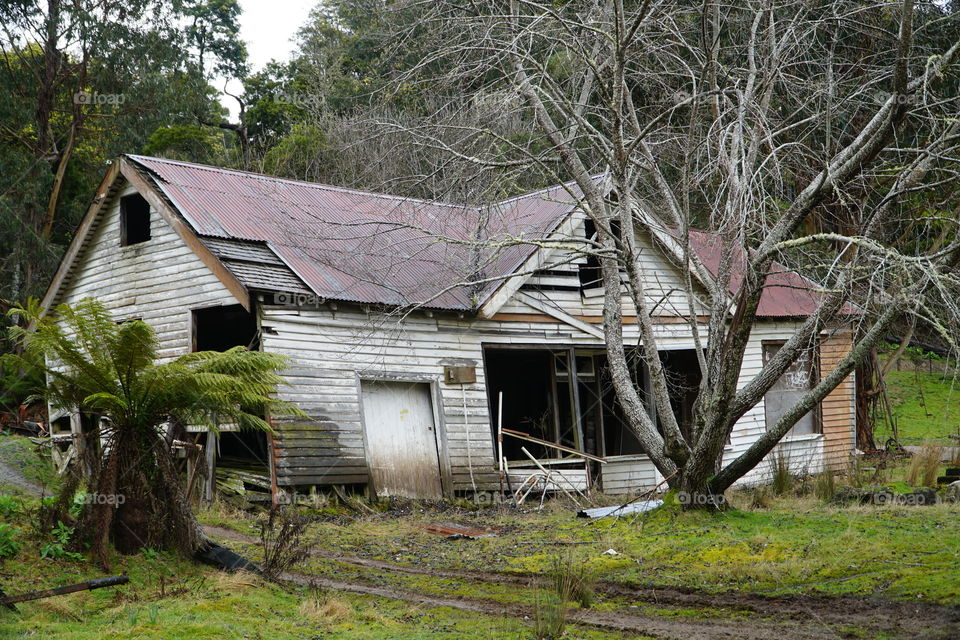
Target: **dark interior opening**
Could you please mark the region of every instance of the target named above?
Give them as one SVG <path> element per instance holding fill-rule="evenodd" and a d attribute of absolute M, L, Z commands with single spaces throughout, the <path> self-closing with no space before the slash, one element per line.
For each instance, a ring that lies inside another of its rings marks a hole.
<path fill-rule="evenodd" d="M 485 362 L 494 441 L 496 437 L 500 395 L 502 391 L 502 424 L 504 428 L 520 431 L 542 440 L 555 441 L 556 437 L 555 429 L 553 379 L 552 373 L 553 357 L 549 351 L 529 350 L 491 350 L 485 352 Z M 503 440 L 503 453 L 507 460 L 529 460 L 520 448 L 524 447 L 536 458 L 556 457 L 556 451 L 540 445 L 505 436 Z"/>
<path fill-rule="evenodd" d="M 240 305 L 230 305 L 193 310 L 194 344 L 194 351 L 225 351 L 236 346 L 243 346 L 255 351 L 260 347 L 255 317 Z"/>
<path fill-rule="evenodd" d="M 581 289 L 592 289 L 602 287 L 602 270 L 599 258 L 595 255 L 591 254 L 586 256 L 586 262 L 579 265 L 578 273 Z M 596 240 L 597 236 L 597 230 L 595 222 L 591 219 L 587 218 L 584 223 L 584 236 L 589 240 Z M 621 233 L 621 226 L 619 220 L 611 220 L 609 224 L 612 233 L 618 240 L 622 238 Z"/>
<path fill-rule="evenodd" d="M 660 358 L 665 370 L 671 403 L 672 410 L 684 437 L 689 443 L 691 439 L 693 428 L 693 408 L 698 394 L 702 376 L 695 349 L 673 350 L 660 352 Z"/>
<path fill-rule="evenodd" d="M 602 273 L 599 259 L 593 254 L 586 255 L 586 263 L 579 265 L 578 273 L 581 287 L 581 289 L 588 289 L 600 287 L 602 284 Z M 588 218 L 584 223 L 584 235 L 588 240 L 596 238 L 596 226 L 593 220 Z"/>
<path fill-rule="evenodd" d="M 255 316 L 240 305 L 227 305 L 193 310 L 193 351 L 225 351 L 237 346 L 243 346 L 253 350 L 259 349 L 259 340 Z M 217 466 L 222 469 L 229 468 L 253 473 L 269 475 L 267 441 L 265 433 L 258 431 L 224 431 L 220 432 Z"/>
<path fill-rule="evenodd" d="M 603 456 L 639 455 L 644 453 L 639 441 L 629 427 L 625 414 L 616 396 L 611 373 L 604 355 L 598 355 L 599 365 L 599 398 L 602 403 L 603 435 Z M 634 385 L 638 390 L 642 399 L 648 402 L 647 385 L 647 375 L 639 353 L 635 351 L 632 355 L 630 362 Z"/>
<path fill-rule="evenodd" d="M 151 235 L 150 222 L 150 205 L 140 194 L 131 194 L 120 199 L 120 214 L 121 246 L 127 246 L 144 242 L 150 239 Z"/>

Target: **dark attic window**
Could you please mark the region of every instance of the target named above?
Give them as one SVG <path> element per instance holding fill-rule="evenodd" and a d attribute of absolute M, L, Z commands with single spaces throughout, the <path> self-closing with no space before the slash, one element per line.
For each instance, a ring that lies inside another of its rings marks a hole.
<path fill-rule="evenodd" d="M 581 289 L 592 289 L 602 286 L 602 274 L 599 259 L 594 255 L 591 254 L 586 256 L 586 264 L 579 264 L 579 277 Z M 589 240 L 595 239 L 596 235 L 596 227 L 594 222 L 589 218 L 585 220 L 584 227 L 585 237 Z"/>
<path fill-rule="evenodd" d="M 579 277 L 581 290 L 596 289 L 602 287 L 602 270 L 599 258 L 592 254 L 586 256 L 586 262 L 579 265 Z M 593 220 L 589 218 L 585 220 L 584 229 L 585 237 L 590 240 L 596 240 L 598 236 L 596 226 Z M 610 225 L 611 231 L 618 239 L 621 234 L 619 220 L 611 220 Z"/>
<path fill-rule="evenodd" d="M 133 194 L 120 198 L 120 220 L 121 246 L 128 246 L 144 242 L 150 239 L 151 235 L 150 228 L 150 210 L 149 203 L 139 194 Z"/>

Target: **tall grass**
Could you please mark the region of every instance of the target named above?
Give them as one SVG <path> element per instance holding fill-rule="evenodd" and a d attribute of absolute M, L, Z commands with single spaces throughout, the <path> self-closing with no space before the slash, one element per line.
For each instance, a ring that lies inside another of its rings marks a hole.
<path fill-rule="evenodd" d="M 557 555 L 552 561 L 547 573 L 546 587 L 537 592 L 535 604 L 534 631 L 536 640 L 554 640 L 563 636 L 569 615 L 570 604 L 575 603 L 584 608 L 591 606 L 595 596 L 594 589 L 595 577 L 584 560 L 578 558 L 572 553 Z"/>
<path fill-rule="evenodd" d="M 819 500 L 826 501 L 831 500 L 836 493 L 836 477 L 832 471 L 826 470 L 814 476 L 814 494 Z"/>
<path fill-rule="evenodd" d="M 906 475 L 907 483 L 913 486 L 935 487 L 944 447 L 926 442 L 917 453 L 913 455 Z"/>
<path fill-rule="evenodd" d="M 773 455 L 771 460 L 772 470 L 772 475 L 771 490 L 775 496 L 783 496 L 792 492 L 795 479 L 791 469 L 789 460 L 787 455 L 781 451 L 776 451 Z"/>

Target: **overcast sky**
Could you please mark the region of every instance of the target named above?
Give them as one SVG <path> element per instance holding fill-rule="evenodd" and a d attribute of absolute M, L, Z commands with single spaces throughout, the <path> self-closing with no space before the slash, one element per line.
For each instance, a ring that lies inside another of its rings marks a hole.
<path fill-rule="evenodd" d="M 246 42 L 251 72 L 259 71 L 268 62 L 273 59 L 280 61 L 288 61 L 293 49 L 293 39 L 296 33 L 306 21 L 311 10 L 321 0 L 239 0 L 242 11 L 240 18 L 240 36 Z M 238 114 L 236 100 L 225 95 L 221 101 L 231 112 L 231 117 L 236 118 Z M 231 93 L 238 94 L 243 86 L 235 79 L 228 86 Z M 216 85 L 218 89 L 223 89 L 223 81 L 219 80 Z"/>

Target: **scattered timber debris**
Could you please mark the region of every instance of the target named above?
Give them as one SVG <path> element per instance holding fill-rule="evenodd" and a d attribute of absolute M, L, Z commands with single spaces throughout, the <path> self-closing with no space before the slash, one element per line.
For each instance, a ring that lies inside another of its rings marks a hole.
<path fill-rule="evenodd" d="M 445 536 L 448 539 L 476 539 L 484 537 L 495 537 L 497 533 L 489 530 L 467 527 L 450 523 L 436 523 L 427 526 L 426 532 L 433 534 Z"/>
<path fill-rule="evenodd" d="M 0 590 L 0 606 L 16 611 L 15 603 L 23 602 L 82 591 L 127 584 L 129 580 L 125 573 L 124 575 L 96 578 L 84 582 L 11 596 L 4 596 Z"/>
<path fill-rule="evenodd" d="M 254 464 L 238 459 L 220 459 L 215 471 L 217 494 L 224 500 L 233 506 L 242 510 L 251 510 L 255 503 L 269 503 L 271 499 L 271 482 L 268 474 L 263 473 L 265 470 L 262 465 Z"/>
<path fill-rule="evenodd" d="M 661 506 L 663 504 L 663 500 L 648 500 L 633 502 L 628 504 L 606 507 L 601 507 L 590 509 L 583 509 L 577 512 L 577 516 L 594 519 L 608 517 L 615 517 L 623 515 L 646 512 Z"/>

